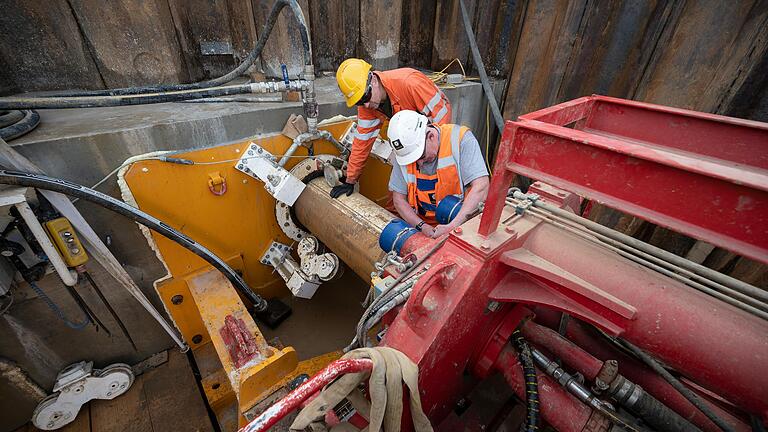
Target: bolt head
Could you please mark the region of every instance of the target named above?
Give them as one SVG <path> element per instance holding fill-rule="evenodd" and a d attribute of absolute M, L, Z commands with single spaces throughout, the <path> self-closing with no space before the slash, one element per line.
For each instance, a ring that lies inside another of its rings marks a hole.
<path fill-rule="evenodd" d="M 461 227 L 456 227 L 453 231 L 455 235 L 460 235 L 464 232 L 463 231 Z"/>
<path fill-rule="evenodd" d="M 490 244 L 487 242 L 483 242 L 480 246 L 481 249 L 485 250 L 489 250 L 490 248 Z"/>

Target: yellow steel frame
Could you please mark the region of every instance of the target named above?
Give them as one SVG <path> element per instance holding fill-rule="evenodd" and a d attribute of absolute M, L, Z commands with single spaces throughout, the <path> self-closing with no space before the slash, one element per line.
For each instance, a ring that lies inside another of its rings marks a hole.
<path fill-rule="evenodd" d="M 153 160 L 138 161 L 129 168 L 123 177 L 139 207 L 205 246 L 242 274 L 246 282 L 263 297 L 270 298 L 289 293 L 283 281 L 273 273 L 271 268 L 261 264 L 259 259 L 273 240 L 288 244 L 292 241 L 281 231 L 275 218 L 275 201 L 265 190 L 262 183 L 236 170 L 234 159 L 239 158 L 250 143 L 255 142 L 275 155 L 283 155 L 292 141 L 283 135 L 272 135 L 230 144 L 180 153 L 173 156 L 194 161 L 196 165 L 183 165 Z M 229 282 L 203 260 L 175 243 L 153 232 L 152 237 L 158 252 L 169 271 L 169 277 L 155 283 L 158 293 L 179 330 L 193 350 L 198 364 L 214 364 L 201 379 L 207 399 L 225 429 L 232 429 L 245 421 L 245 416 L 258 403 L 293 378 L 303 373 L 311 375 L 340 355 L 333 353 L 299 362 L 297 354 L 291 347 L 279 349 L 268 345 L 242 300 Z M 226 315 L 238 316 L 259 346 L 259 358 L 238 368 L 234 364 L 219 333 Z M 390 167 L 371 158 L 360 181 L 361 193 L 383 205 L 388 200 L 387 183 Z M 349 120 L 321 127 L 338 138 L 349 126 Z M 315 141 L 315 154 L 325 153 L 337 154 L 335 147 L 326 141 Z M 302 147 L 286 165 L 288 170 L 307 154 Z M 220 192 L 222 180 L 226 185 L 226 193 L 215 195 L 208 187 L 211 182 Z M 231 416 L 234 404 L 237 415 Z"/>

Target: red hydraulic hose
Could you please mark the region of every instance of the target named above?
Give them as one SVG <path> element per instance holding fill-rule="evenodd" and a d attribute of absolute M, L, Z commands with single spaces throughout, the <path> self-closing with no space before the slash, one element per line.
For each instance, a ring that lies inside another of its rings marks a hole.
<path fill-rule="evenodd" d="M 258 417 L 239 430 L 239 432 L 261 432 L 266 431 L 283 418 L 301 405 L 304 401 L 343 374 L 354 373 L 373 370 L 373 362 L 369 359 L 341 359 L 333 362 L 316 375 L 291 392 L 278 402 L 271 406 Z"/>
<path fill-rule="evenodd" d="M 540 413 L 543 419 L 560 432 L 581 432 L 588 424 L 592 425 L 591 430 L 599 430 L 598 425 L 602 424 L 607 428 L 608 420 L 601 414 L 593 410 L 568 393 L 559 385 L 548 376 L 539 373 L 537 377 L 540 406 Z M 516 352 L 508 345 L 501 353 L 494 367 L 501 372 L 512 389 L 522 400 L 526 399 L 526 390 L 522 368 L 518 360 Z"/>

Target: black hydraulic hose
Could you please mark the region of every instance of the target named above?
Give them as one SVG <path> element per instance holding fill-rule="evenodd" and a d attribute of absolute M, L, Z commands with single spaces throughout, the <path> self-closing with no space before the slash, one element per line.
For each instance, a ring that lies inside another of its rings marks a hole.
<path fill-rule="evenodd" d="M 626 348 L 663 378 L 722 430 L 726 432 L 735 432 L 732 426 L 726 422 L 715 413 L 706 405 L 702 402 L 700 398 L 667 371 L 659 362 L 639 348 L 625 340 L 616 339 L 620 345 Z"/>
<path fill-rule="evenodd" d="M 525 386 L 527 411 L 525 424 L 522 430 L 525 432 L 535 432 L 538 430 L 539 418 L 539 403 L 538 384 L 536 372 L 530 348 L 518 328 L 512 333 L 511 338 L 514 342 L 518 352 L 518 357 L 523 370 Z"/>
<path fill-rule="evenodd" d="M 0 128 L 4 128 L 8 126 L 12 125 L 22 120 L 25 115 L 23 111 L 15 110 L 9 111 L 0 111 Z"/>
<path fill-rule="evenodd" d="M 247 70 L 260 56 L 280 13 L 285 6 L 289 6 L 299 26 L 299 30 L 302 43 L 304 62 L 306 66 L 312 64 L 312 56 L 307 25 L 302 11 L 296 0 L 277 0 L 272 7 L 255 46 L 241 64 L 228 73 L 217 78 L 194 83 L 182 84 L 155 85 L 136 87 L 86 91 L 65 91 L 48 94 L 44 97 L 71 97 L 94 96 L 111 96 L 128 95 L 201 89 L 221 86 L 244 74 Z"/>
<path fill-rule="evenodd" d="M 104 107 L 174 102 L 185 100 L 243 94 L 252 92 L 250 84 L 237 85 L 196 90 L 131 95 L 109 96 L 65 97 L 20 97 L 0 98 L 0 109 L 46 109 Z"/>
<path fill-rule="evenodd" d="M 242 278 L 229 266 L 205 247 L 156 218 L 140 210 L 107 195 L 75 183 L 42 175 L 8 170 L 0 170 L 0 184 L 29 187 L 57 192 L 89 201 L 128 218 L 153 230 L 173 241 L 202 258 L 223 274 L 233 285 L 237 289 L 253 303 L 256 311 L 260 312 L 265 311 L 268 305 L 267 301 L 253 291 Z"/>
<path fill-rule="evenodd" d="M 700 432 L 698 428 L 648 393 L 643 390 L 640 396 L 629 408 L 634 414 L 641 418 L 654 430 L 661 432 Z"/>
<path fill-rule="evenodd" d="M 37 127 L 40 122 L 40 116 L 35 110 L 26 110 L 24 111 L 10 111 L 13 113 L 20 113 L 21 117 L 18 121 L 10 125 L 0 128 L 0 138 L 7 142 L 14 139 L 22 136 L 28 133 Z"/>

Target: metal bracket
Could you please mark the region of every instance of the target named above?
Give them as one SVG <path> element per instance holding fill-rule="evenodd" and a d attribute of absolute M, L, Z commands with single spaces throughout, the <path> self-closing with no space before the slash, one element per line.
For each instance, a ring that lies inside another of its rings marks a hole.
<path fill-rule="evenodd" d="M 260 262 L 265 265 L 272 265 L 272 259 L 276 257 L 279 259 L 286 255 L 290 255 L 291 246 L 277 242 L 278 241 L 273 241 L 265 252 L 260 259 Z"/>
<path fill-rule="evenodd" d="M 308 299 L 312 297 L 321 283 L 330 280 L 335 277 L 341 267 L 338 257 L 331 253 L 321 253 L 321 243 L 314 237 L 308 234 L 298 243 L 299 264 L 290 256 L 290 247 L 278 242 L 272 242 L 269 249 L 265 252 L 261 259 L 262 264 L 272 266 L 284 280 L 294 296 Z"/>
<path fill-rule="evenodd" d="M 247 149 L 235 165 L 236 169 L 263 182 L 267 191 L 278 201 L 290 206 L 296 201 L 306 185 L 293 175 L 284 169 L 276 162 L 277 158 L 269 152 L 256 144 L 251 142 Z"/>

